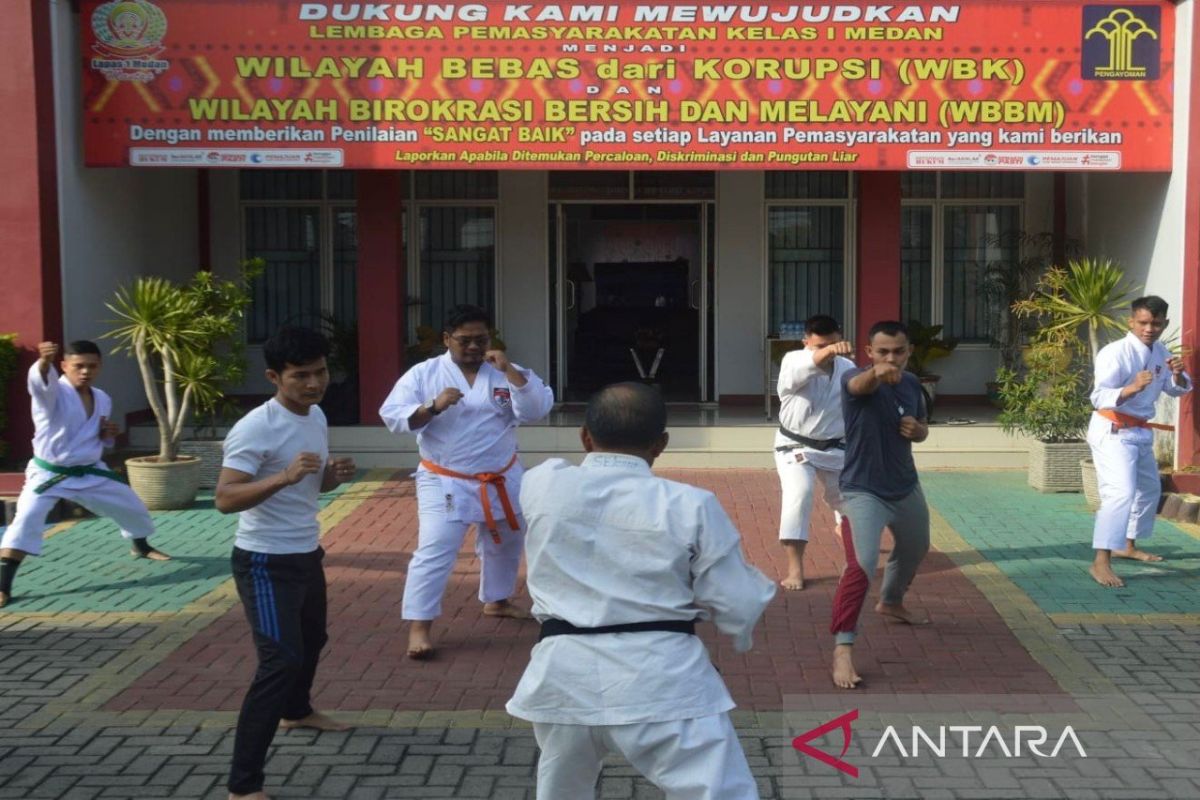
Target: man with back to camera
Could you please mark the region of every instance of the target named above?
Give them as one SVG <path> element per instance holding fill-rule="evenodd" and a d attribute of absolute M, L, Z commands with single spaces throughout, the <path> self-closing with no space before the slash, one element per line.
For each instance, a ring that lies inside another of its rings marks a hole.
<path fill-rule="evenodd" d="M 1161 494 L 1161 479 L 1153 450 L 1153 427 L 1172 428 L 1151 423 L 1159 395 L 1179 397 L 1191 391 L 1192 385 L 1181 358 L 1174 356 L 1159 340 L 1168 324 L 1168 304 L 1158 296 L 1145 296 L 1132 301 L 1128 335 L 1102 348 L 1095 359 L 1091 400 L 1095 409 L 1086 434 L 1096 468 L 1101 505 L 1096 514 L 1093 539 L 1095 557 L 1089 572 L 1100 585 L 1117 589 L 1125 584 L 1112 570 L 1112 557 L 1161 562 L 1160 556 L 1137 549 L 1137 541 L 1151 536 Z"/>
<path fill-rule="evenodd" d="M 449 310 L 442 334 L 447 353 L 414 366 L 401 377 L 379 411 L 382 419 L 393 433 L 415 433 L 422 460 L 416 476 L 419 516 L 419 542 L 407 569 L 401 617 L 410 622 L 407 656 L 420 661 L 432 657 L 431 623 L 441 614 L 441 601 L 468 528 L 476 525 L 476 552 L 481 562 L 479 595 L 484 615 L 528 619 L 529 613 L 512 603 L 523 546 L 521 511 L 518 501 L 523 470 L 517 452 L 516 427 L 542 419 L 553 406 L 553 392 L 531 371 L 512 363 L 504 351 L 490 348 L 490 316 L 478 306 L 460 305 Z"/>
<path fill-rule="evenodd" d="M 0 608 L 9 604 L 16 572 L 26 555 L 40 556 L 47 516 L 60 499 L 70 500 L 101 516 L 109 516 L 119 525 L 123 537 L 131 540 L 133 557 L 162 561 L 171 558 L 150 545 L 147 539 L 155 533 L 154 523 L 143 501 L 130 489 L 122 476 L 110 470 L 102 459 L 104 447 L 112 447 L 120 427 L 110 419 L 113 403 L 109 395 L 94 385 L 102 369 L 101 349 L 91 341 L 80 340 L 69 343 L 61 360 L 62 376 L 52 366 L 60 348 L 53 341 L 38 344 L 39 358 L 28 371 L 27 384 L 35 430 L 32 453 L 13 523 L 5 529 L 0 545 Z"/>
<path fill-rule="evenodd" d="M 912 350 L 906 326 L 896 321 L 875 322 L 869 332 L 867 351 L 873 365 L 842 374 L 843 406 L 846 429 L 846 458 L 840 482 L 842 497 L 842 539 L 847 561 L 835 593 L 831 631 L 836 640 L 831 674 L 836 687 L 853 690 L 862 682 L 853 665 L 853 649 L 859 617 L 879 559 L 883 527 L 891 528 L 895 545 L 886 565 L 876 613 L 910 624 L 927 624 L 929 617 L 904 607 L 903 599 L 930 545 L 929 513 L 912 456 L 912 443 L 924 441 L 929 436 L 923 394 L 917 377 L 904 369 Z"/>
<path fill-rule="evenodd" d="M 727 712 L 735 706 L 703 643 L 694 635 L 695 620 L 712 620 L 741 653 L 750 649 L 752 629 L 776 591 L 772 582 L 744 560 L 739 533 L 713 493 L 652 475 L 651 466 L 667 445 L 666 406 L 657 390 L 640 383 L 607 386 L 590 399 L 580 437 L 587 455 L 579 467 L 554 458 L 528 471 L 520 494 L 527 519 L 528 585 L 543 632 L 506 711 L 532 723 L 541 752 L 538 767 L 538 797 L 578 800 L 594 797 L 603 758 L 618 752 L 672 800 L 747 800 L 759 794 Z"/>
<path fill-rule="evenodd" d="M 852 344 L 843 340 L 840 327 L 834 317 L 816 314 L 805 322 L 804 348 L 785 354 L 780 367 L 777 389 L 780 400 L 779 425 L 774 444 L 776 466 L 782 489 L 779 537 L 787 552 L 788 572 L 781 584 L 786 591 L 804 589 L 803 557 L 808 540 L 816 484 L 820 482 L 824 500 L 834 512 L 835 525 L 839 525 L 841 496 L 838 488 L 845 452 L 841 375 L 855 367 L 849 357 L 853 352 Z"/>
<path fill-rule="evenodd" d="M 322 649 L 327 641 L 327 597 L 318 519 L 318 496 L 354 477 L 355 465 L 349 457 L 329 458 L 327 422 L 319 404 L 329 383 L 327 339 L 308 328 L 284 327 L 263 345 L 267 377 L 276 388 L 276 395 L 238 421 L 227 435 L 215 503 L 221 513 L 241 512 L 231 563 L 234 580 L 252 632 L 259 665 L 239 713 L 228 785 L 230 799 L 268 800 L 262 789 L 266 757 L 277 728 L 310 728 L 337 731 L 347 727 L 312 708 L 310 694 Z"/>

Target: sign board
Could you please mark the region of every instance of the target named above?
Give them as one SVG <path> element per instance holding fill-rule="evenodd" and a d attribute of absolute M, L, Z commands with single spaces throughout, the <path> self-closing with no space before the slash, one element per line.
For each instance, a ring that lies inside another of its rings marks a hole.
<path fill-rule="evenodd" d="M 721 3 L 301 2 L 294 0 L 84 0 L 81 11 L 86 162 L 88 166 L 567 169 L 871 169 L 1170 170 L 1175 7 L 1170 2 L 1106 3 L 1014 0 L 930 3 Z"/>

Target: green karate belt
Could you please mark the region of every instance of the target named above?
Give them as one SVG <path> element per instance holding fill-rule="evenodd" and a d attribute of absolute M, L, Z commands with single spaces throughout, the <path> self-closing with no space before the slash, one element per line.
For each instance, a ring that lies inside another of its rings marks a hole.
<path fill-rule="evenodd" d="M 33 489 L 36 494 L 41 494 L 52 487 L 69 478 L 75 477 L 96 476 L 105 478 L 127 484 L 125 477 L 113 471 L 85 465 L 81 466 L 61 466 L 42 460 L 36 456 L 32 458 L 33 463 L 41 469 L 54 474 L 54 477 Z"/>

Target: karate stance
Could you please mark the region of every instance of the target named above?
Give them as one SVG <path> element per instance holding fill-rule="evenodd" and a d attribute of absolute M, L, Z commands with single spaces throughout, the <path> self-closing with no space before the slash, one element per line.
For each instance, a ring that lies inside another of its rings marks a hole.
<path fill-rule="evenodd" d="M 528 585 L 543 632 L 507 710 L 513 716 L 532 721 L 540 750 L 537 797 L 574 800 L 593 799 L 604 756 L 618 752 L 673 800 L 746 800 L 760 796 L 727 712 L 735 705 L 695 631 L 695 621 L 713 621 L 741 653 L 751 648 L 751 630 L 776 591 L 772 581 L 744 561 L 739 534 L 714 495 L 701 489 L 653 476 L 651 466 L 667 445 L 666 408 L 657 390 L 631 382 L 607 387 L 590 399 L 580 440 L 588 454 L 579 468 L 557 458 L 529 470 L 520 496 L 527 515 Z"/>
<path fill-rule="evenodd" d="M 356 468 L 350 457 L 329 458 L 327 424 L 319 405 L 330 380 L 326 360 L 330 345 L 322 335 L 306 328 L 285 327 L 263 345 L 267 377 L 277 389 L 275 396 L 240 419 L 227 435 L 215 502 L 221 513 L 241 512 L 230 566 L 252 633 L 259 664 L 239 714 L 228 786 L 229 797 L 267 800 L 263 790 L 265 757 L 278 727 L 345 731 L 346 726 L 313 709 L 310 694 L 321 651 L 326 642 L 327 601 L 322 549 L 319 544 L 318 496 L 352 478 Z"/>
<path fill-rule="evenodd" d="M 523 547 L 523 527 L 518 500 L 523 469 L 517 454 L 516 427 L 542 419 L 553 406 L 553 393 L 532 371 L 511 363 L 504 351 L 489 349 L 490 318 L 482 308 L 463 305 L 450 310 L 442 334 L 447 353 L 418 364 L 401 377 L 379 411 L 384 422 L 393 433 L 416 433 L 421 459 L 416 478 L 419 516 L 419 542 L 409 566 L 403 597 L 402 618 L 411 621 L 407 655 L 418 660 L 432 657 L 431 625 L 441 613 L 441 602 L 458 553 L 470 524 L 476 524 L 475 550 L 481 562 L 479 597 L 484 615 L 529 618 L 529 613 L 511 603 Z"/>
<path fill-rule="evenodd" d="M 9 603 L 16 572 L 26 555 L 40 556 L 48 514 L 60 499 L 70 500 L 96 514 L 109 517 L 120 526 L 122 536 L 131 540 L 133 557 L 164 561 L 170 557 L 149 545 L 148 538 L 154 534 L 154 525 L 144 504 L 125 483 L 122 476 L 110 470 L 102 460 L 103 448 L 112 446 L 120 427 L 108 418 L 112 415 L 112 398 L 93 384 L 103 368 L 100 350 L 93 342 L 80 340 L 68 344 L 61 365 L 64 374 L 60 376 L 53 367 L 59 348 L 55 342 L 43 342 L 38 345 L 39 357 L 26 376 L 34 423 L 33 456 L 27 467 L 25 483 L 18 500 L 16 515 L 0 542 L 0 608 Z"/>
<path fill-rule="evenodd" d="M 805 322 L 804 349 L 787 353 L 781 363 L 777 388 L 780 400 L 779 425 L 774 444 L 776 465 L 782 488 L 782 505 L 779 537 L 787 552 L 788 572 L 781 584 L 787 591 L 804 589 L 803 555 L 809 538 L 809 530 L 816 485 L 820 482 L 825 502 L 834 510 L 835 525 L 840 524 L 840 496 L 838 484 L 844 460 L 845 448 L 841 396 L 841 376 L 855 365 L 847 356 L 853 353 L 852 345 L 842 339 L 842 333 L 836 319 L 818 314 Z"/>
<path fill-rule="evenodd" d="M 843 500 L 842 540 L 847 561 L 835 594 L 831 632 L 836 637 L 831 677 L 838 688 L 853 689 L 862 681 L 853 664 L 853 649 L 859 617 L 879 560 L 881 536 L 885 525 L 893 532 L 894 548 L 886 566 L 876 613 L 910 624 L 927 624 L 928 616 L 905 608 L 903 599 L 930 545 L 929 513 L 912 456 L 912 443 L 924 441 L 928 435 L 923 393 L 916 377 L 904 369 L 912 350 L 905 325 L 894 320 L 875 323 L 869 331 L 868 354 L 873 363 L 871 367 L 847 371 L 842 377 L 846 440 L 846 457 L 840 483 Z"/>
<path fill-rule="evenodd" d="M 1096 515 L 1093 543 L 1096 554 L 1089 572 L 1101 586 L 1116 588 L 1125 585 L 1112 569 L 1111 557 L 1128 558 L 1144 561 L 1162 561 L 1161 557 L 1137 549 L 1137 540 L 1151 536 L 1161 493 L 1161 481 L 1153 451 L 1153 432 L 1154 424 L 1150 422 L 1160 393 L 1178 398 L 1193 389 L 1181 358 L 1173 357 L 1159 340 L 1167 325 L 1168 304 L 1158 296 L 1146 296 L 1133 301 L 1127 336 L 1100 349 L 1094 365 L 1095 375 L 1091 398 L 1094 408 L 1087 435 L 1097 473 L 1101 505 Z"/>

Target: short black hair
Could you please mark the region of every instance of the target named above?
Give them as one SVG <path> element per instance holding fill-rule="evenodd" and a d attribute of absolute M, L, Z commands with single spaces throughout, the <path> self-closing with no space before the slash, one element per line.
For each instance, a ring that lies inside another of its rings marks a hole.
<path fill-rule="evenodd" d="M 299 326 L 284 326 L 263 343 L 263 354 L 267 367 L 277 373 L 282 373 L 288 365 L 297 366 L 308 364 L 329 355 L 330 347 L 328 339 L 322 334 L 312 329 Z"/>
<path fill-rule="evenodd" d="M 615 448 L 648 449 L 661 437 L 666 428 L 667 410 L 661 393 L 655 388 L 641 383 L 625 382 L 606 386 L 594 394 L 590 399 L 586 410 L 585 425 L 594 442 L 601 447 Z"/>
<path fill-rule="evenodd" d="M 67 344 L 63 352 L 63 358 L 76 355 L 94 355 L 102 358 L 102 353 L 99 347 L 93 342 L 89 340 L 75 340 Z"/>
<path fill-rule="evenodd" d="M 453 306 L 447 311 L 443 327 L 444 332 L 451 333 L 469 323 L 482 322 L 490 329 L 492 325 L 490 315 L 482 307 L 466 304 Z"/>
<path fill-rule="evenodd" d="M 822 314 L 818 314 L 810 317 L 805 322 L 805 335 L 827 336 L 842 333 L 841 327 L 837 320 L 831 316 Z"/>
<path fill-rule="evenodd" d="M 888 336 L 894 337 L 903 334 L 906 339 L 910 339 L 908 328 L 904 323 L 894 320 L 883 320 L 873 324 L 869 330 L 868 335 L 868 343 L 872 342 L 876 335 L 881 333 Z"/>
<path fill-rule="evenodd" d="M 1131 304 L 1131 314 L 1135 314 L 1140 310 L 1144 309 L 1150 312 L 1153 317 L 1161 317 L 1165 318 L 1168 312 L 1169 306 L 1167 302 L 1159 296 L 1150 295 L 1134 299 Z"/>

